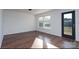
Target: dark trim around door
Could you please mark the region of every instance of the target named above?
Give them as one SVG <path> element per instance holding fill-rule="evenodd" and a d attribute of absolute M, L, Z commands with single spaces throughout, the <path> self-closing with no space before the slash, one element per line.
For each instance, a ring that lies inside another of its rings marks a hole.
<path fill-rule="evenodd" d="M 63 12 L 62 15 L 62 37 L 70 38 L 71 39 L 75 40 L 75 11 L 71 11 L 67 12 Z M 64 33 L 64 19 L 63 15 L 68 13 L 72 13 L 72 36 L 66 35 Z"/>

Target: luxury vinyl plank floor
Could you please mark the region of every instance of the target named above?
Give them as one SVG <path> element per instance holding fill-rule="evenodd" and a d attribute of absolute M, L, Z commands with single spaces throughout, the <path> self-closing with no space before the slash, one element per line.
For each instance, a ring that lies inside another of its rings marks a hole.
<path fill-rule="evenodd" d="M 32 31 L 34 32 L 21 33 L 8 35 L 4 36 L 3 42 L 2 43 L 2 47 L 0 48 L 14 48 L 12 49 L 17 48 L 78 48 L 79 46 L 79 42 L 76 42 L 71 40 L 67 38 L 64 38 L 53 35 L 48 34 L 40 32 Z"/>

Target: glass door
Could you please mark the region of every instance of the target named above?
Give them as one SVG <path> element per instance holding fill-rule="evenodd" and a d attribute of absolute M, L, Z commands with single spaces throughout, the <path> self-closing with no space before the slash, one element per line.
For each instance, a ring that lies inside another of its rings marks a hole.
<path fill-rule="evenodd" d="M 75 39 L 75 11 L 69 11 L 71 12 L 66 12 L 62 13 L 62 36 L 65 37 L 73 39 Z"/>

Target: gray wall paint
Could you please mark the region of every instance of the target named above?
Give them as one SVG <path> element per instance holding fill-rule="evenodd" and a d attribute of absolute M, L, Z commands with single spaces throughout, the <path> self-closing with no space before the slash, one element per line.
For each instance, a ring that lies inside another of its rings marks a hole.
<path fill-rule="evenodd" d="M 23 12 L 19 12 L 8 10 L 3 10 L 3 33 L 4 35 L 17 33 L 22 32 L 32 31 L 35 30 L 35 19 L 34 15 L 29 14 L 24 12 L 23 14 Z"/>
<path fill-rule="evenodd" d="M 3 38 L 2 27 L 2 10 L 0 10 L 0 49 L 1 47 L 1 46 Z"/>
<path fill-rule="evenodd" d="M 51 29 L 47 30 L 49 29 L 38 28 L 38 27 L 37 25 L 37 30 L 48 33 L 59 36 L 61 36 L 61 15 L 59 11 L 60 10 L 56 10 L 52 11 L 44 13 L 37 15 L 36 14 L 37 24 L 38 26 L 38 17 L 43 16 L 45 16 L 50 15 L 51 17 L 51 24 L 50 22 L 51 26 Z"/>
<path fill-rule="evenodd" d="M 71 11 L 73 10 L 62 9 L 59 9 L 55 10 L 51 10 L 53 11 L 43 13 L 35 16 L 36 18 L 36 22 L 37 26 L 36 29 L 40 31 L 44 32 L 55 35 L 60 36 L 61 36 L 61 29 L 62 31 L 61 26 L 62 25 L 61 22 L 62 22 L 61 19 L 61 13 L 64 12 Z M 51 24 L 50 22 L 51 26 L 51 28 L 52 29 L 48 30 L 42 28 L 38 28 L 38 17 L 43 16 L 47 16 L 45 15 L 49 15 L 53 18 L 51 18 Z M 76 29 L 76 41 L 79 41 L 79 10 L 74 10 L 76 11 L 75 15 L 76 13 L 76 21 L 75 19 L 76 23 L 76 27 L 75 25 Z"/>
<path fill-rule="evenodd" d="M 76 10 L 76 14 L 75 18 L 76 16 L 76 22 L 75 20 L 76 26 L 76 40 L 79 41 L 79 10 Z"/>

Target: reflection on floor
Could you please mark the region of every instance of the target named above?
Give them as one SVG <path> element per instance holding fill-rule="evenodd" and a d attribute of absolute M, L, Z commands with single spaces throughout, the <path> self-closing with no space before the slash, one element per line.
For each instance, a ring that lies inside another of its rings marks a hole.
<path fill-rule="evenodd" d="M 45 48 L 59 48 L 47 42 L 46 45 L 48 46 Z"/>
<path fill-rule="evenodd" d="M 76 42 L 71 40 L 67 38 L 60 37 L 53 35 L 48 34 L 40 32 L 32 31 L 34 32 L 21 33 L 17 34 L 7 35 L 5 36 L 3 41 L 1 49 L 2 48 L 79 48 L 79 42 Z"/>
<path fill-rule="evenodd" d="M 43 40 L 38 38 L 35 38 L 34 42 L 33 43 L 31 48 L 43 48 Z"/>
<path fill-rule="evenodd" d="M 33 43 L 31 48 L 44 48 L 43 45 L 43 40 L 38 38 L 37 37 Z M 45 42 L 46 44 L 46 48 L 59 48 L 47 42 Z"/>

